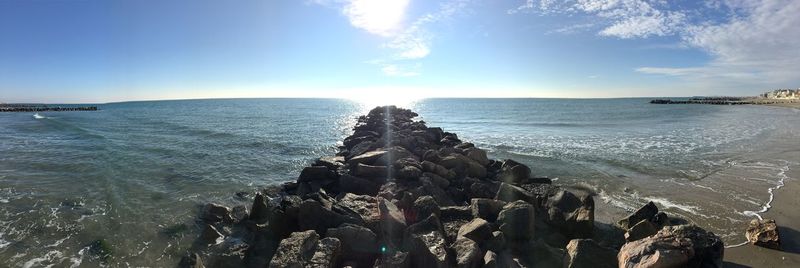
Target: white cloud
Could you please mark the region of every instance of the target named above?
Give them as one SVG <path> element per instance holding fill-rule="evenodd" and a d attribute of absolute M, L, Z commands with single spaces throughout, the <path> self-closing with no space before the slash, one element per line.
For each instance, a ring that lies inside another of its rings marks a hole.
<path fill-rule="evenodd" d="M 342 10 L 343 14 L 347 16 L 352 26 L 365 30 L 370 33 L 385 36 L 392 36 L 402 28 L 402 23 L 404 19 L 409 2 L 409 0 L 349 0 Z"/>
<path fill-rule="evenodd" d="M 680 10 L 680 6 L 664 0 L 567 0 L 556 2 L 552 0 L 526 0 L 516 8 L 509 10 L 510 14 L 520 13 L 551 14 L 571 16 L 590 16 L 598 28 L 597 35 L 626 39 L 656 36 L 677 36 L 682 44 L 670 44 L 669 48 L 695 48 L 708 53 L 712 58 L 709 63 L 701 66 L 677 67 L 644 66 L 635 70 L 640 73 L 679 77 L 691 82 L 712 87 L 730 86 L 771 87 L 796 87 L 800 80 L 800 15 L 800 1 L 794 0 L 708 0 L 691 10 Z M 551 31 L 556 33 L 582 29 L 583 25 L 579 24 Z"/>

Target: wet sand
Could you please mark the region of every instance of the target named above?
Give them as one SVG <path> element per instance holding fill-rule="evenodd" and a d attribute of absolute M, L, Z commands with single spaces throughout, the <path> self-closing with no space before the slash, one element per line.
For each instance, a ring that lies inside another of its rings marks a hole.
<path fill-rule="evenodd" d="M 763 104 L 759 104 L 762 105 L 772 106 L 781 107 L 785 107 L 789 108 L 800 109 L 800 100 L 796 100 L 798 101 L 786 102 L 781 103 Z"/>
<path fill-rule="evenodd" d="M 747 244 L 743 246 L 725 249 L 725 267 L 800 267 L 800 180 L 800 170 L 790 170 L 787 174 L 790 178 L 785 181 L 785 186 L 775 191 L 775 197 L 770 210 L 762 214 L 762 218 L 775 219 L 779 227 L 783 250 L 781 251 L 764 248 Z M 746 226 L 742 226 L 742 236 L 744 236 Z"/>

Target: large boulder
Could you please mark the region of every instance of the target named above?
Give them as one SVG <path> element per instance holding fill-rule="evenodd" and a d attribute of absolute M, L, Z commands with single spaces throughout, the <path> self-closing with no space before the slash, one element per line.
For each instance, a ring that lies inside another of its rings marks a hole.
<path fill-rule="evenodd" d="M 270 210 L 267 204 L 267 198 L 260 193 L 256 193 L 249 218 L 257 223 L 263 223 L 267 221 L 270 213 Z"/>
<path fill-rule="evenodd" d="M 231 214 L 231 210 L 228 207 L 212 203 L 208 203 L 203 207 L 200 218 L 205 221 L 209 223 L 216 223 L 221 222 L 230 223 L 234 221 L 234 220 Z"/>
<path fill-rule="evenodd" d="M 324 234 L 327 229 L 337 227 L 343 223 L 364 224 L 360 217 L 355 219 L 358 215 L 344 215 L 333 211 L 331 207 L 327 207 L 317 200 L 307 199 L 300 204 L 298 216 L 300 220 L 298 221 L 300 230 L 314 230 L 318 233 Z"/>
<path fill-rule="evenodd" d="M 495 199 L 507 202 L 512 202 L 520 200 L 527 202 L 531 204 L 537 204 L 536 197 L 524 189 L 507 183 L 501 183 L 499 188 L 496 194 Z"/>
<path fill-rule="evenodd" d="M 508 183 L 517 185 L 521 184 L 526 183 L 529 178 L 531 174 L 531 169 L 525 165 L 510 159 L 506 159 L 503 163 L 501 167 L 500 172 L 498 175 L 498 180 Z"/>
<path fill-rule="evenodd" d="M 298 182 L 307 182 L 319 180 L 323 180 L 327 179 L 331 177 L 331 173 L 327 167 L 323 166 L 310 166 L 304 168 L 301 172 L 298 178 Z"/>
<path fill-rule="evenodd" d="M 375 160 L 374 164 L 378 165 L 382 165 L 389 166 L 393 164 L 400 159 L 410 158 L 418 160 L 418 157 L 409 151 L 405 148 L 401 146 L 393 146 L 385 149 L 385 153 L 383 154 Z"/>
<path fill-rule="evenodd" d="M 400 245 L 401 243 L 404 232 L 407 226 L 404 214 L 390 201 L 379 197 L 378 205 L 379 203 L 379 210 L 381 221 L 380 220 L 381 237 L 385 240 L 384 243 L 390 243 L 390 247 L 393 249 Z"/>
<path fill-rule="evenodd" d="M 572 239 L 567 245 L 566 250 L 566 254 L 564 262 L 566 268 L 581 268 L 585 267 L 602 268 L 613 268 L 617 267 L 616 257 L 618 252 L 613 249 L 602 247 L 593 240 L 589 239 Z"/>
<path fill-rule="evenodd" d="M 375 233 L 379 233 L 381 217 L 378 207 L 378 200 L 374 197 L 367 195 L 357 195 L 350 193 L 346 193 L 343 195 L 339 195 L 337 204 L 342 207 L 350 210 L 358 214 L 364 222 L 366 227 L 373 231 Z"/>
<path fill-rule="evenodd" d="M 746 231 L 746 236 L 749 242 L 754 245 L 781 250 L 781 243 L 777 225 L 775 221 L 770 219 L 765 219 L 761 220 L 757 219 L 753 219 L 750 223 Z"/>
<path fill-rule="evenodd" d="M 342 253 L 344 261 L 352 261 L 357 263 L 361 266 L 371 266 L 380 253 L 380 249 L 378 243 L 378 238 L 376 234 L 369 229 L 361 226 L 349 224 L 344 224 L 336 228 L 328 229 L 326 235 L 329 237 L 337 238 L 342 244 Z"/>
<path fill-rule="evenodd" d="M 656 220 L 656 216 L 659 212 L 657 206 L 651 201 L 633 213 L 619 221 L 618 224 L 622 229 L 626 230 L 630 229 L 634 225 L 638 223 L 643 220 L 654 221 Z"/>
<path fill-rule="evenodd" d="M 456 175 L 457 174 L 453 171 L 446 168 L 445 167 L 430 161 L 424 161 L 420 163 L 422 167 L 424 172 L 428 172 L 433 173 L 449 180 L 455 179 Z"/>
<path fill-rule="evenodd" d="M 535 229 L 535 208 L 530 204 L 520 200 L 505 205 L 499 215 L 497 222 L 500 226 L 499 228 L 508 240 L 532 240 Z"/>
<path fill-rule="evenodd" d="M 488 199 L 484 198 L 472 198 L 470 203 L 470 207 L 473 217 L 478 218 L 482 218 L 486 220 L 491 222 L 495 221 L 500 212 L 507 202 L 499 200 Z"/>
<path fill-rule="evenodd" d="M 548 212 L 548 223 L 560 231 L 564 235 L 569 238 L 588 238 L 592 236 L 594 225 L 594 202 L 591 195 L 584 195 L 579 197 L 570 192 L 562 190 L 549 197 L 545 206 Z"/>
<path fill-rule="evenodd" d="M 468 148 L 464 150 L 464 154 L 469 158 L 475 161 L 481 165 L 483 166 L 487 166 L 489 164 L 489 160 L 486 151 L 478 148 L 472 147 L 473 148 Z"/>
<path fill-rule="evenodd" d="M 384 150 L 375 150 L 377 151 L 372 151 L 364 153 L 360 155 L 350 158 L 350 159 L 346 161 L 351 165 L 355 166 L 359 164 L 372 164 L 376 162 L 376 160 L 384 156 L 387 152 Z"/>
<path fill-rule="evenodd" d="M 477 268 L 481 266 L 482 258 L 482 252 L 477 242 L 474 241 L 465 237 L 459 237 L 452 246 L 453 251 L 455 254 L 456 267 L 461 268 Z"/>
<path fill-rule="evenodd" d="M 351 193 L 361 195 L 376 195 L 380 187 L 380 185 L 370 180 L 345 174 L 340 177 L 339 182 L 339 190 L 344 193 Z"/>
<path fill-rule="evenodd" d="M 653 236 L 627 243 L 621 248 L 617 257 L 618 267 L 624 268 L 643 267 L 713 267 L 717 268 L 722 267 L 722 262 L 724 251 L 724 244 L 719 237 L 694 225 L 666 226 Z"/>
<path fill-rule="evenodd" d="M 647 220 L 643 220 L 631 227 L 624 235 L 626 241 L 628 242 L 635 241 L 655 234 L 659 231 L 654 224 Z"/>
<path fill-rule="evenodd" d="M 424 195 L 426 196 L 421 196 L 416 199 L 413 204 L 413 208 L 410 213 L 406 213 L 406 221 L 411 224 L 415 223 L 419 221 L 427 218 L 432 215 L 435 215 L 439 218 L 441 218 L 440 212 L 440 208 L 434 198 L 428 195 Z"/>
<path fill-rule="evenodd" d="M 480 218 L 476 218 L 471 221 L 461 226 L 458 232 L 458 237 L 464 237 L 472 240 L 476 242 L 480 243 L 492 237 L 492 228 L 490 224 L 485 220 Z"/>
<path fill-rule="evenodd" d="M 360 177 L 371 178 L 386 178 L 388 175 L 388 166 L 377 166 L 361 164 L 357 164 L 355 169 L 353 175 Z"/>
<path fill-rule="evenodd" d="M 404 236 L 404 247 L 409 250 L 412 267 L 433 267 L 442 268 L 451 266 L 448 257 L 447 245 L 440 221 L 434 214 L 424 220 L 410 226 L 406 230 Z"/>
<path fill-rule="evenodd" d="M 273 255 L 268 267 L 292 267 L 294 268 L 317 267 L 321 268 L 326 267 L 335 267 L 339 261 L 341 244 L 339 240 L 335 238 L 325 238 L 320 240 L 318 235 L 312 230 L 309 231 L 292 233 L 289 237 L 281 241 L 275 254 Z"/>

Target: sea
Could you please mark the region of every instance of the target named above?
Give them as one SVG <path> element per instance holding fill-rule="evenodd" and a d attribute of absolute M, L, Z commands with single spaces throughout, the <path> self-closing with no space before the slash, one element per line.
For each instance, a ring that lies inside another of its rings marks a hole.
<path fill-rule="evenodd" d="M 206 100 L 151 101 L 100 104 L 95 112 L 0 113 L 0 267 L 173 267 L 186 252 L 198 234 L 197 215 L 202 205 L 211 202 L 232 206 L 251 203 L 252 193 L 262 187 L 295 180 L 300 170 L 319 156 L 334 155 L 343 138 L 350 134 L 358 116 L 374 108 L 374 104 L 341 99 L 216 99 Z M 503 159 L 512 158 L 530 166 L 535 176 L 552 178 L 555 184 L 596 193 L 595 202 L 612 212 L 598 216 L 598 220 L 614 221 L 650 201 L 669 214 L 689 220 L 721 236 L 728 246 L 745 242 L 743 231 L 748 222 L 770 208 L 774 191 L 791 179 L 789 171 L 800 168 L 800 109 L 763 106 L 665 105 L 649 104 L 647 98 L 616 99 L 423 99 L 400 104 L 417 112 L 429 126 L 438 126 L 488 151 L 491 158 Z"/>

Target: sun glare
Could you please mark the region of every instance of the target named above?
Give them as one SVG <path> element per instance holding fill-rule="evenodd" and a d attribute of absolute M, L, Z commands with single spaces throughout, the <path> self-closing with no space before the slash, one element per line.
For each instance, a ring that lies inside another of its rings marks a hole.
<path fill-rule="evenodd" d="M 368 110 L 377 106 L 392 105 L 405 108 L 411 108 L 414 104 L 414 103 L 423 98 L 417 96 L 401 94 L 404 92 L 394 93 L 388 93 L 376 91 L 377 92 L 372 92 L 353 94 L 347 98 L 362 105 Z"/>

